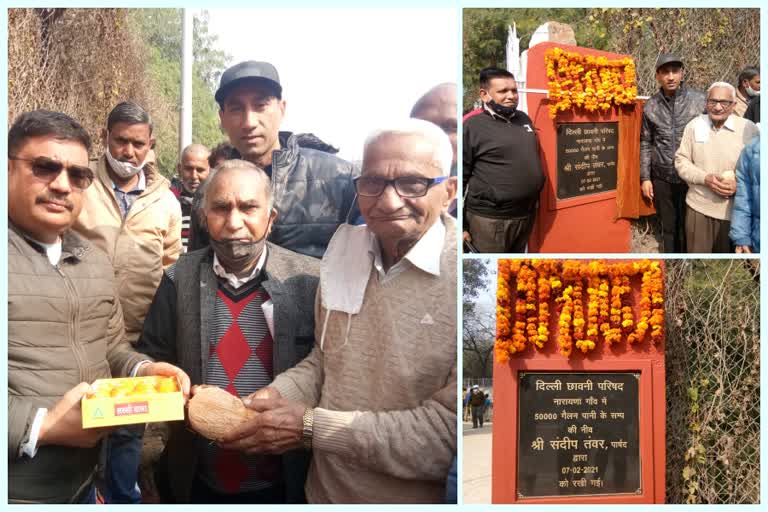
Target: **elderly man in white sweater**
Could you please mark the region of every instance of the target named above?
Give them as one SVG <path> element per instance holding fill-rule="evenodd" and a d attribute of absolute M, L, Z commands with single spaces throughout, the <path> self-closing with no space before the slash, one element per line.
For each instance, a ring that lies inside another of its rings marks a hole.
<path fill-rule="evenodd" d="M 310 503 L 436 503 L 443 500 L 446 476 L 456 450 L 456 281 L 457 229 L 455 221 L 446 213 L 457 191 L 456 177 L 449 177 L 452 155 L 449 139 L 438 127 L 426 121 L 411 119 L 374 133 L 366 139 L 361 176 L 355 180 L 360 209 L 367 224 L 360 226 L 342 225 L 335 234 L 321 263 L 321 279 L 316 302 L 316 344 L 310 355 L 297 366 L 277 376 L 271 384 L 245 400 L 251 408 L 262 413 L 230 435 L 223 446 L 247 451 L 279 453 L 304 446 L 314 451 L 306 488 Z"/>
<path fill-rule="evenodd" d="M 732 252 L 729 234 L 733 196 L 736 191 L 735 167 L 742 149 L 758 132 L 757 126 L 733 113 L 736 98 L 734 86 L 724 82 L 715 82 L 708 88 L 706 104 L 707 114 L 698 115 L 686 125 L 680 144 L 675 156 L 675 166 L 680 177 L 688 183 L 689 187 L 686 197 L 687 208 L 685 222 L 687 253 L 723 253 Z"/>

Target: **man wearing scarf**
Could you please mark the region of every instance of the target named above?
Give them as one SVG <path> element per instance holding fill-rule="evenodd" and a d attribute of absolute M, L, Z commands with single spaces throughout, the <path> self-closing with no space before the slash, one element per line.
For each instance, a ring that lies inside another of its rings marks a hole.
<path fill-rule="evenodd" d="M 210 246 L 184 255 L 165 272 L 148 314 L 138 346 L 149 355 L 161 357 L 186 369 L 193 384 L 216 385 L 239 397 L 245 397 L 271 382 L 275 375 L 295 365 L 308 354 L 314 342 L 312 306 L 318 281 L 319 261 L 272 244 L 267 239 L 277 216 L 272 197 L 269 177 L 258 166 L 243 160 L 230 160 L 221 164 L 206 184 L 203 193 L 203 213 L 210 237 Z M 282 455 L 247 455 L 242 451 L 222 449 L 178 423 L 171 426 L 171 434 L 156 473 L 156 480 L 163 501 L 179 503 L 295 503 L 304 501 L 303 487 L 310 456 L 301 452 Z"/>

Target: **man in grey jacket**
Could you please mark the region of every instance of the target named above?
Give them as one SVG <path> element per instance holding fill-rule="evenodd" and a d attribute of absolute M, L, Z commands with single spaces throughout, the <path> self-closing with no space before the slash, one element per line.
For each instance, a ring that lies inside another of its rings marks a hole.
<path fill-rule="evenodd" d="M 21 114 L 11 127 L 8 137 L 8 401 L 8 494 L 10 503 L 95 503 L 93 479 L 100 441 L 112 428 L 83 429 L 80 403 L 94 380 L 114 376 L 174 375 L 180 378 L 185 395 L 189 393 L 189 379 L 180 369 L 165 363 L 154 363 L 132 349 L 125 337 L 122 311 L 116 292 L 114 272 L 106 255 L 70 229 L 82 210 L 84 191 L 93 183 L 94 175 L 88 166 L 88 154 L 91 144 L 89 135 L 76 121 L 61 113 L 40 110 Z"/>
<path fill-rule="evenodd" d="M 688 186 L 678 175 L 674 165 L 675 152 L 679 146 L 684 128 L 691 119 L 704 112 L 705 104 L 705 97 L 703 93 L 689 89 L 684 84 L 684 65 L 681 59 L 672 54 L 661 54 L 656 61 L 656 79 L 661 89 L 644 103 L 640 141 L 640 174 L 642 194 L 653 202 L 662 226 L 663 252 L 672 253 L 682 253 L 686 251 L 684 230 L 685 220 L 685 199 Z"/>
<path fill-rule="evenodd" d="M 223 73 L 215 98 L 220 107 L 220 123 L 236 150 L 231 158 L 241 158 L 260 166 L 270 178 L 274 203 L 278 216 L 268 239 L 276 245 L 317 258 L 322 256 L 330 239 L 338 226 L 357 217 L 353 179 L 359 173 L 354 166 L 334 155 L 337 150 L 308 133 L 298 135 L 279 131 L 286 107 L 278 72 L 272 64 L 265 62 L 245 61 L 231 67 Z"/>
<path fill-rule="evenodd" d="M 138 348 L 150 355 L 176 363 L 188 372 L 193 384 L 215 385 L 244 398 L 269 383 L 275 375 L 295 365 L 309 353 L 314 343 L 313 303 L 319 275 L 319 260 L 287 250 L 266 241 L 278 216 L 273 204 L 269 177 L 252 163 L 242 160 L 228 160 L 221 165 L 204 190 L 204 215 L 212 246 L 183 255 L 176 264 L 166 270 L 147 317 Z M 155 477 L 164 500 L 181 503 L 294 503 L 304 501 L 303 489 L 309 458 L 306 452 L 290 452 L 281 456 L 267 455 L 251 456 L 215 446 L 180 425 L 175 425 Z"/>

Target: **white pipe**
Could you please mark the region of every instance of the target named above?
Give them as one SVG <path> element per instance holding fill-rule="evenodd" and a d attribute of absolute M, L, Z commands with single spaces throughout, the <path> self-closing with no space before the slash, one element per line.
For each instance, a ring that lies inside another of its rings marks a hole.
<path fill-rule="evenodd" d="M 517 92 L 526 93 L 543 94 L 548 95 L 549 90 L 543 89 L 523 88 L 519 88 Z M 650 96 L 637 96 L 636 99 L 646 100 L 650 98 Z"/>
<path fill-rule="evenodd" d="M 192 91 L 193 53 L 193 15 L 192 10 L 188 8 L 183 8 L 182 37 L 182 58 L 181 89 L 180 122 L 179 153 L 192 142 Z"/>

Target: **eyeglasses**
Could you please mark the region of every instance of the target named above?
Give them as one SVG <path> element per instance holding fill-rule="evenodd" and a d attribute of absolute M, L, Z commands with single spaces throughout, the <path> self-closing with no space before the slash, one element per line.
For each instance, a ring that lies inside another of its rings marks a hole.
<path fill-rule="evenodd" d="M 383 193 L 387 186 L 392 185 L 399 196 L 405 198 L 415 198 L 425 196 L 431 187 L 444 181 L 450 177 L 445 176 L 434 178 L 428 178 L 408 176 L 394 179 L 387 179 L 372 177 L 361 176 L 353 179 L 358 195 L 365 197 L 378 197 Z"/>
<path fill-rule="evenodd" d="M 49 183 L 56 179 L 63 170 L 66 170 L 70 182 L 72 186 L 78 189 L 83 190 L 89 187 L 94 180 L 94 175 L 90 168 L 82 166 L 74 165 L 66 167 L 61 162 L 45 157 L 27 158 L 23 158 L 16 156 L 9 156 L 9 160 L 17 160 L 29 162 L 34 176 Z"/>
<path fill-rule="evenodd" d="M 718 104 L 724 108 L 728 108 L 729 107 L 735 103 L 735 101 L 729 100 L 720 100 L 708 99 L 706 102 L 707 106 L 712 107 L 714 107 Z"/>

